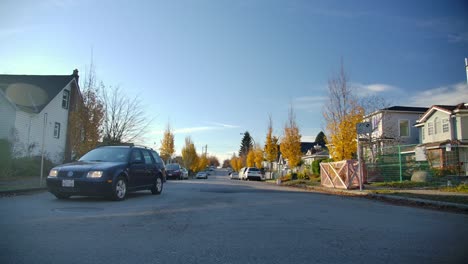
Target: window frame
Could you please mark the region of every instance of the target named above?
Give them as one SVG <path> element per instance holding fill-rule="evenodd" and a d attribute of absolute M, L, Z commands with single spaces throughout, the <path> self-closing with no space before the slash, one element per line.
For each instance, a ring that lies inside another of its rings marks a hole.
<path fill-rule="evenodd" d="M 59 139 L 60 137 L 60 132 L 61 124 L 59 122 L 55 122 L 54 125 L 54 135 L 53 133 L 54 138 L 55 138 Z"/>
<path fill-rule="evenodd" d="M 445 118 L 447 119 L 442 119 L 442 133 L 446 133 L 450 131 L 449 124 L 449 119 Z"/>
<path fill-rule="evenodd" d="M 434 133 L 434 123 L 432 122 L 428 122 L 428 136 L 433 135 Z"/>
<path fill-rule="evenodd" d="M 410 120 L 406 119 L 399 119 L 398 126 L 399 136 L 402 137 L 409 137 L 411 136 L 410 125 Z M 402 125 L 401 127 L 402 122 L 406 122 L 407 124 L 406 128 L 407 132 L 407 135 L 402 135 Z"/>
<path fill-rule="evenodd" d="M 70 91 L 65 89 L 64 91 L 63 89 L 62 100 L 62 108 L 65 109 L 69 109 L 70 95 Z"/>

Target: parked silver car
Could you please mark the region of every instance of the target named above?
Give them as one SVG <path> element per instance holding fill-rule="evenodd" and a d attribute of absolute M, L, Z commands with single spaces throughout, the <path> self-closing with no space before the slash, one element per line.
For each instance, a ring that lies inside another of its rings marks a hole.
<path fill-rule="evenodd" d="M 187 169 L 183 167 L 181 167 L 181 179 L 187 179 L 189 178 L 189 174 Z"/>
<path fill-rule="evenodd" d="M 229 176 L 231 180 L 237 180 L 241 179 L 239 178 L 239 174 L 240 173 L 233 171 L 229 173 Z"/>

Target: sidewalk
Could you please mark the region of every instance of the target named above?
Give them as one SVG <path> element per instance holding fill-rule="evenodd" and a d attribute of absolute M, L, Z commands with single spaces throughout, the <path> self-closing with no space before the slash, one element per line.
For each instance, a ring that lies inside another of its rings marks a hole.
<path fill-rule="evenodd" d="M 400 205 L 413 206 L 463 213 L 468 214 L 468 193 L 463 193 L 447 192 L 431 189 L 395 189 L 378 187 L 374 187 L 369 185 L 365 185 L 362 191 L 355 189 L 348 190 L 344 189 L 338 189 L 319 186 L 305 186 L 307 185 L 293 186 L 289 185 L 288 187 L 307 189 L 312 192 L 325 193 L 334 195 L 351 196 L 361 197 L 378 200 Z M 454 200 L 460 202 L 452 202 L 442 201 L 444 198 L 448 200 Z"/>

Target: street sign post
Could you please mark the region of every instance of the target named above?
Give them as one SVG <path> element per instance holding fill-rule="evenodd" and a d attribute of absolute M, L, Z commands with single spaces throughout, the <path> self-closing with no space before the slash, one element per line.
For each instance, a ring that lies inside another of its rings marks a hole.
<path fill-rule="evenodd" d="M 364 134 L 371 133 L 372 131 L 372 126 L 370 122 L 362 122 L 357 124 L 357 134 Z"/>
<path fill-rule="evenodd" d="M 363 123 L 359 123 L 356 125 L 357 135 L 357 147 L 358 165 L 359 181 L 360 191 L 362 191 L 363 184 L 363 180 L 361 168 L 360 146 L 359 143 L 359 136 L 360 134 L 364 134 L 371 133 L 372 131 L 372 126 L 370 122 L 361 122 Z"/>

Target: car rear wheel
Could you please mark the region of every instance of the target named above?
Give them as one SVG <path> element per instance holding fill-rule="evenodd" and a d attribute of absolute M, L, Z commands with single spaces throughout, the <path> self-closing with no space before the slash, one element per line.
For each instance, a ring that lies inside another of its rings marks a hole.
<path fill-rule="evenodd" d="M 55 198 L 62 199 L 68 199 L 71 195 L 60 193 L 55 193 L 53 194 L 57 197 Z"/>
<path fill-rule="evenodd" d="M 125 178 L 121 176 L 119 176 L 116 180 L 113 186 L 113 188 L 112 199 L 116 201 L 120 201 L 125 199 L 127 192 L 127 184 Z"/>
<path fill-rule="evenodd" d="M 163 182 L 160 176 L 157 176 L 153 185 L 151 189 L 151 193 L 154 195 L 158 195 L 161 194 L 163 187 Z"/>

